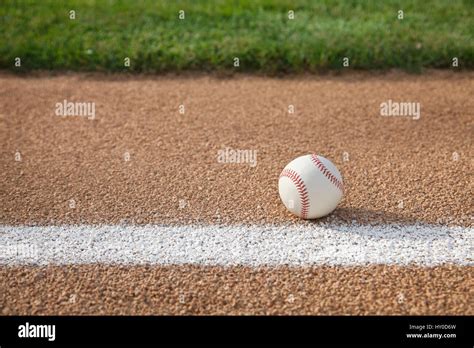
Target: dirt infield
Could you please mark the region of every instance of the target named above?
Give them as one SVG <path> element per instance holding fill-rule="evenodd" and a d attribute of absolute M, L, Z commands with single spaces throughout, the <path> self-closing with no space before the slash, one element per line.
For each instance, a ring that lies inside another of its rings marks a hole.
<path fill-rule="evenodd" d="M 470 206 L 466 203 L 472 199 L 472 166 L 473 74 L 436 73 L 428 76 L 410 76 L 271 79 L 248 77 L 234 79 L 190 78 L 145 78 L 125 79 L 101 76 L 89 78 L 76 75 L 45 78 L 21 78 L 5 75 L 1 77 L 0 100 L 2 119 L 2 197 L 1 218 L 4 223 L 120 222 L 123 218 L 138 223 L 159 222 L 220 221 L 229 222 L 286 222 L 293 219 L 279 202 L 276 183 L 281 169 L 292 159 L 300 154 L 317 152 L 334 161 L 343 174 L 347 195 L 331 219 L 392 221 L 409 220 L 435 222 L 439 219 L 465 225 L 470 222 Z M 406 117 L 380 117 L 380 104 L 390 99 L 396 101 L 421 102 L 421 117 L 417 121 Z M 55 104 L 64 100 L 97 103 L 95 120 L 80 117 L 55 115 Z M 217 162 L 218 151 L 227 147 L 236 150 L 256 150 L 257 165 Z M 14 161 L 16 150 L 21 154 L 21 162 Z M 295 114 L 288 114 L 288 105 L 294 105 Z M 179 113 L 179 105 L 184 105 L 185 115 Z M 75 200 L 75 208 L 69 208 L 70 199 Z M 453 153 L 458 153 L 458 160 L 453 160 Z M 127 152 L 131 160 L 124 161 Z M 342 160 L 346 152 L 348 161 Z"/>
<path fill-rule="evenodd" d="M 40 224 L 191 224 L 318 224 L 322 222 L 374 224 L 399 223 L 440 223 L 444 225 L 472 226 L 472 140 L 474 113 L 474 73 L 429 72 L 423 75 L 401 74 L 293 77 L 283 79 L 245 76 L 226 78 L 199 76 L 171 77 L 129 77 L 71 74 L 52 76 L 20 77 L 2 73 L 0 79 L 1 191 L 0 223 L 6 225 Z M 178 267 L 60 266 L 48 268 L 0 268 L 1 280 L 7 290 L 0 294 L 0 304 L 3 314 L 225 314 L 472 314 L 472 267 L 444 266 L 434 268 L 387 266 L 348 268 L 269 269 Z M 338 209 L 329 217 L 313 222 L 303 222 L 289 214 L 279 200 L 277 186 L 279 173 L 290 160 L 300 155 L 315 152 L 330 159 L 340 168 L 347 193 Z M 420 116 L 381 116 L 381 104 L 390 101 L 420 103 Z M 64 101 L 95 104 L 95 116 L 57 116 L 57 104 Z M 232 150 L 256 155 L 255 162 L 232 163 Z M 181 305 L 179 298 L 181 292 L 192 300 Z M 72 294 L 77 294 L 77 303 L 68 303 Z M 295 302 L 286 301 L 291 293 Z"/>
<path fill-rule="evenodd" d="M 215 314 L 252 315 L 312 314 L 329 315 L 381 315 L 385 314 L 428 315 L 472 315 L 474 311 L 468 299 L 474 271 L 450 266 L 431 268 L 384 266 L 356 267 L 328 267 L 301 269 L 289 268 L 254 269 L 242 267 L 223 268 L 209 267 L 108 267 L 92 265 L 84 266 L 0 269 L 0 279 L 6 290 L 6 294 L 0 298 L 0 306 L 4 315 L 19 315 L 70 314 L 93 315 L 97 314 L 116 315 L 182 314 L 203 315 Z"/>

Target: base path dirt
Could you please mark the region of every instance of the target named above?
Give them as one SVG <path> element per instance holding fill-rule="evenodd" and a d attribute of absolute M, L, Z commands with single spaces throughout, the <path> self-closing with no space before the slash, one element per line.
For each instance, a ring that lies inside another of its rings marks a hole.
<path fill-rule="evenodd" d="M 223 79 L 204 77 L 142 77 L 132 78 L 78 75 L 32 78 L 0 75 L 1 153 L 1 218 L 3 223 L 115 223 L 125 219 L 136 223 L 241 222 L 285 222 L 298 220 L 288 214 L 278 197 L 277 182 L 282 168 L 297 156 L 314 152 L 329 158 L 339 167 L 344 179 L 346 194 L 339 208 L 329 219 L 385 222 L 407 220 L 434 222 L 439 220 L 461 224 L 470 223 L 472 191 L 472 140 L 474 101 L 473 73 L 438 73 L 424 75 L 408 75 L 392 74 L 380 76 L 313 77 L 285 79 L 250 77 Z M 411 117 L 384 117 L 380 115 L 380 104 L 388 101 L 421 103 L 421 116 L 416 120 Z M 65 101 L 95 103 L 95 118 L 56 115 L 56 104 Z M 222 163 L 218 161 L 219 151 L 227 149 L 256 151 L 256 163 Z M 22 161 L 14 161 L 18 151 Z M 295 114 L 287 112 L 291 104 Z"/>
<path fill-rule="evenodd" d="M 314 223 L 349 224 L 426 223 L 472 227 L 472 142 L 474 111 L 474 72 L 431 71 L 418 76 L 396 72 L 376 75 L 359 73 L 337 76 L 308 76 L 281 78 L 246 76 L 223 78 L 200 75 L 159 77 L 86 74 L 19 76 L 0 73 L 0 221 L 1 225 L 116 224 L 295 224 L 309 224 L 289 214 L 279 199 L 277 182 L 284 165 L 301 154 L 318 153 L 332 160 L 341 171 L 346 193 L 335 213 Z M 4 314 L 97 314 L 101 313 L 168 314 L 194 313 L 199 314 L 249 313 L 288 314 L 472 314 L 472 267 L 455 265 L 430 268 L 403 266 L 276 268 L 258 269 L 231 267 L 170 266 L 130 267 L 103 265 L 86 266 L 69 265 L 45 267 L 1 267 L 0 278 L 5 290 L 0 293 L 0 308 Z M 420 115 L 381 116 L 382 104 L 419 103 Z M 58 115 L 58 104 L 89 105 L 86 115 Z M 248 154 L 235 164 L 234 153 Z"/>
<path fill-rule="evenodd" d="M 128 267 L 91 265 L 87 266 L 45 267 L 31 268 L 25 267 L 0 269 L 0 281 L 4 284 L 5 294 L 0 297 L 0 306 L 3 315 L 105 314 L 109 315 L 192 314 L 196 315 L 253 314 L 279 315 L 286 314 L 352 315 L 474 315 L 474 310 L 468 300 L 474 274 L 472 270 L 449 266 L 432 268 L 385 266 L 353 267 L 277 268 L 258 268 L 234 267 L 228 268 L 179 266 L 163 267 Z"/>

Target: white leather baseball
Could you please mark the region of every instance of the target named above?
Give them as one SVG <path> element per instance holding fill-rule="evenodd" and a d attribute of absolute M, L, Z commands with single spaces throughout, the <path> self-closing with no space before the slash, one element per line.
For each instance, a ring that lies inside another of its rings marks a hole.
<path fill-rule="evenodd" d="M 342 198 L 343 194 L 343 183 L 341 174 L 333 163 L 327 159 L 318 155 L 312 154 L 299 157 L 290 162 L 283 170 L 279 178 L 279 194 L 283 203 L 289 211 L 298 216 L 305 219 L 312 219 L 322 217 L 332 212 L 336 207 Z"/>

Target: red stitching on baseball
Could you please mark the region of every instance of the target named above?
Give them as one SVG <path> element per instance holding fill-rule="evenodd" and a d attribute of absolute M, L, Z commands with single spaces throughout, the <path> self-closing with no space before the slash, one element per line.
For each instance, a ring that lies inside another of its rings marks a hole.
<path fill-rule="evenodd" d="M 341 181 L 338 180 L 326 167 L 319 159 L 316 154 L 312 154 L 311 157 L 312 162 L 316 165 L 316 166 L 323 174 L 325 176 L 342 192 L 344 192 L 344 187 Z"/>
<path fill-rule="evenodd" d="M 294 170 L 288 169 L 284 169 L 281 174 L 279 178 L 285 177 L 289 178 L 295 185 L 298 191 L 300 197 L 301 213 L 302 218 L 306 218 L 309 210 L 309 199 L 307 190 L 306 186 L 304 182 L 301 178 Z"/>

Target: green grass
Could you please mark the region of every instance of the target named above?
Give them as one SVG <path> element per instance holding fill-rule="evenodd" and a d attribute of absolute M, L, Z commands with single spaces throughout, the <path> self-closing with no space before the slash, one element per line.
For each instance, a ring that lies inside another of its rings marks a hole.
<path fill-rule="evenodd" d="M 0 68 L 19 70 L 45 69 L 62 70 L 157 72 L 192 70 L 224 70 L 255 71 L 267 73 L 317 71 L 342 68 L 342 57 L 349 57 L 351 69 L 377 69 L 400 68 L 407 70 L 419 70 L 423 68 L 450 68 L 453 57 L 459 57 L 461 68 L 474 68 L 474 0 L 383 1 L 355 0 L 250 0 L 234 1 L 112 0 L 80 0 L 64 1 L 50 0 L 22 1 L 0 0 Z M 14 57 L 20 57 L 23 63 L 20 69 L 14 67 Z M 186 20 L 178 20 L 178 10 L 185 10 Z M 233 68 L 233 57 L 240 58 L 240 68 Z M 69 20 L 69 10 L 76 10 L 76 20 Z M 288 10 L 294 10 L 296 19 L 288 20 Z M 124 67 L 124 57 L 131 58 L 131 67 Z M 406 18 L 398 21 L 397 12 L 402 9 Z"/>

